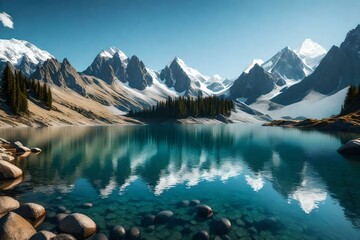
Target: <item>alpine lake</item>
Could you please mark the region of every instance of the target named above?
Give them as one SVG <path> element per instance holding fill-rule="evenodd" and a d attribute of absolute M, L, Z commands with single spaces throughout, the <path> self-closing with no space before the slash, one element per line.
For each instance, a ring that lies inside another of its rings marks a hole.
<path fill-rule="evenodd" d="M 141 239 L 191 239 L 198 230 L 208 230 L 211 239 L 360 239 L 360 157 L 342 156 L 336 150 L 349 139 L 360 138 L 360 134 L 332 133 L 287 129 L 249 124 L 218 124 L 214 125 L 168 125 L 69 127 L 23 128 L 0 129 L 0 136 L 12 142 L 19 140 L 27 147 L 40 147 L 43 152 L 25 157 L 17 157 L 13 163 L 24 171 L 22 180 L 7 190 L 0 190 L 0 195 L 11 196 L 22 203 L 33 202 L 40 204 L 46 208 L 46 218 L 38 230 L 57 231 L 53 218 L 59 211 L 78 212 L 89 216 L 97 225 L 98 232 L 108 234 L 115 225 L 122 225 L 127 229 L 135 225 L 141 230 Z M 149 214 L 156 214 L 163 210 L 171 210 L 175 215 L 165 224 L 144 225 L 143 217 Z M 185 201 L 198 200 L 212 208 L 214 216 L 204 219 L 197 217 L 196 208 Z M 213 223 L 224 217 L 231 221 L 231 231 L 225 236 L 217 236 L 212 229 Z M 83 203 L 93 203 L 92 208 L 84 208 Z"/>

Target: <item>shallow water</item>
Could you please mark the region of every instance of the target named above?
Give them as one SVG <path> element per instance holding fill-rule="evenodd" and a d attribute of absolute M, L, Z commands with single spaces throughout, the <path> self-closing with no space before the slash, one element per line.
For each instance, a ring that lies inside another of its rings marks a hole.
<path fill-rule="evenodd" d="M 10 190 L 1 190 L 0 195 L 12 196 L 22 202 L 36 202 L 46 207 L 48 216 L 40 229 L 57 230 L 52 218 L 60 205 L 73 212 L 81 212 L 91 217 L 97 224 L 99 231 L 108 234 L 112 226 L 119 225 L 126 227 L 139 226 L 143 239 L 190 239 L 197 230 L 210 230 L 211 221 L 226 216 L 232 223 L 232 229 L 228 235 L 232 239 L 360 239 L 360 163 L 353 157 L 344 157 L 335 151 L 343 143 L 360 135 L 335 134 L 243 124 L 227 125 L 193 125 L 81 127 L 1 129 L 0 136 L 12 141 L 19 140 L 27 146 L 43 148 L 43 152 L 38 155 L 31 154 L 28 158 L 18 158 L 15 162 L 24 172 L 23 181 Z M 214 213 L 213 219 L 198 221 L 192 207 L 179 207 L 179 201 L 197 199 L 213 208 Z M 147 214 L 155 214 L 162 210 L 172 210 L 175 216 L 169 224 L 157 225 L 152 229 L 141 226 L 141 218 Z M 90 201 L 94 206 L 89 209 L 83 209 L 79 205 Z"/>

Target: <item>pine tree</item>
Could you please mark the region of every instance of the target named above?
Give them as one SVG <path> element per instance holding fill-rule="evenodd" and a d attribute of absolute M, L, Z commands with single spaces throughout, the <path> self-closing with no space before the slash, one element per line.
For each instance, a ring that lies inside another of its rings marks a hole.
<path fill-rule="evenodd" d="M 48 87 L 47 94 L 47 100 L 46 104 L 51 110 L 52 106 L 52 93 L 50 87 Z"/>

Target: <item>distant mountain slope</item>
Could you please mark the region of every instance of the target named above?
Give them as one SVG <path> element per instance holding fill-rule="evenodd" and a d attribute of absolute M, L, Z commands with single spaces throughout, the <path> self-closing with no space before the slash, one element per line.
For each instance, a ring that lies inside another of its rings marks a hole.
<path fill-rule="evenodd" d="M 360 83 L 360 24 L 357 27 L 349 32 L 340 47 L 333 46 L 322 60 L 320 64 L 312 74 L 304 79 L 299 83 L 292 86 L 286 91 L 272 99 L 273 102 L 285 105 L 293 104 L 302 100 L 309 92 L 313 91 L 327 95 L 331 95 L 352 84 L 355 85 L 359 85 Z"/>
<path fill-rule="evenodd" d="M 242 100 L 248 104 L 254 102 L 257 98 L 261 96 L 269 93 L 277 87 L 275 86 L 281 86 L 285 84 L 284 80 L 276 77 L 272 74 L 267 72 L 261 67 L 256 63 L 255 66 L 247 73 L 243 72 L 238 79 L 235 80 L 233 85 L 230 88 L 230 95 L 232 99 L 242 98 Z"/>
<path fill-rule="evenodd" d="M 12 39 L 6 40 L 8 39 L 0 39 L 0 70 L 2 70 L 6 63 L 9 62 L 15 67 L 23 72 L 24 75 L 28 76 L 35 71 L 37 65 L 42 63 L 48 59 L 55 58 L 51 54 L 46 51 L 40 49 L 31 43 L 23 40 Z"/>

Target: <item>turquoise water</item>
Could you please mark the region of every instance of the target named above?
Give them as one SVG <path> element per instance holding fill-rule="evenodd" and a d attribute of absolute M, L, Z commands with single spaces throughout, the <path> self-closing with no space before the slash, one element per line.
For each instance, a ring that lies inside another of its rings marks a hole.
<path fill-rule="evenodd" d="M 43 149 L 42 154 L 16 159 L 15 164 L 24 170 L 23 181 L 9 190 L 0 190 L 0 195 L 9 195 L 23 202 L 37 202 L 46 207 L 48 216 L 39 229 L 55 230 L 56 226 L 52 218 L 60 205 L 72 212 L 81 212 L 91 217 L 97 224 L 99 231 L 108 234 L 113 225 L 121 225 L 125 227 L 138 226 L 144 239 L 190 239 L 197 230 L 210 230 L 211 221 L 226 216 L 232 223 L 232 229 L 228 235 L 232 239 L 360 239 L 360 163 L 353 157 L 344 157 L 335 151 L 343 143 L 360 135 L 335 134 L 243 124 L 225 125 L 195 125 L 78 127 L 1 129 L 0 136 L 12 141 L 17 140 L 30 147 L 39 147 Z M 214 209 L 213 219 L 198 221 L 192 207 L 179 207 L 179 201 L 197 199 Z M 172 210 L 175 216 L 170 223 L 149 228 L 140 225 L 142 217 L 148 214 L 155 214 L 162 210 Z M 80 205 L 89 201 L 95 206 L 84 210 Z M 263 224 L 267 219 L 272 219 L 271 224 Z"/>

